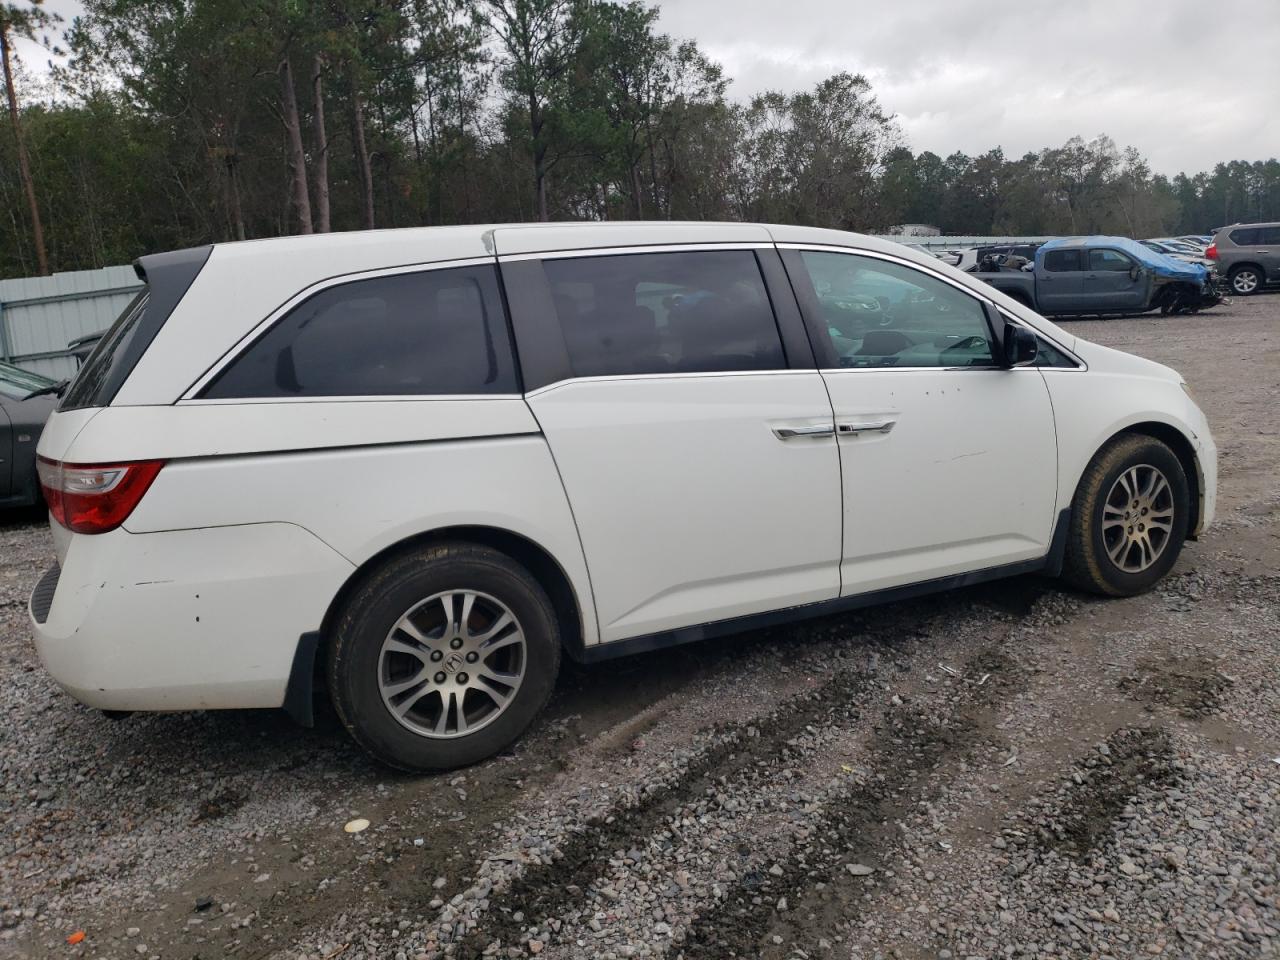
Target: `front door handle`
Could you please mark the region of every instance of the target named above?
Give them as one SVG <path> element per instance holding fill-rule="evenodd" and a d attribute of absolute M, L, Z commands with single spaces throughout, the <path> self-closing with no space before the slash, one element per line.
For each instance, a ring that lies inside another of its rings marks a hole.
<path fill-rule="evenodd" d="M 840 436 L 855 436 L 870 433 L 888 434 L 896 424 L 896 419 L 884 419 L 883 420 L 856 422 L 842 422 L 836 425 Z"/>
<path fill-rule="evenodd" d="M 835 429 L 832 424 L 819 424 L 815 425 L 774 426 L 773 431 L 776 437 L 781 440 L 790 440 L 800 438 L 825 437 L 834 435 Z"/>

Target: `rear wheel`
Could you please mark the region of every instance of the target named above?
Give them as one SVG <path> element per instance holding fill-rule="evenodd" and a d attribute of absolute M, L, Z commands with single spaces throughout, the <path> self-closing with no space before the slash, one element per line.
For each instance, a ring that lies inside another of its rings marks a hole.
<path fill-rule="evenodd" d="M 1131 434 L 1112 441 L 1093 458 L 1081 480 L 1074 499 L 1064 570 L 1065 579 L 1081 589 L 1112 596 L 1127 596 L 1145 592 L 1174 566 L 1186 537 L 1190 515 L 1189 487 L 1181 463 L 1169 447 L 1154 438 Z"/>
<path fill-rule="evenodd" d="M 1233 292 L 1238 295 L 1245 296 L 1254 294 L 1261 288 L 1263 281 L 1260 269 L 1251 265 L 1245 265 L 1234 268 L 1231 272 L 1229 278 Z"/>
<path fill-rule="evenodd" d="M 461 543 L 437 545 L 395 558 L 372 573 L 353 593 L 336 622 L 328 655 L 328 683 L 337 711 L 354 739 L 381 761 L 405 770 L 445 769 L 477 762 L 501 750 L 523 732 L 548 700 L 558 671 L 560 650 L 555 614 L 545 591 L 527 571 L 508 556 L 490 548 Z"/>

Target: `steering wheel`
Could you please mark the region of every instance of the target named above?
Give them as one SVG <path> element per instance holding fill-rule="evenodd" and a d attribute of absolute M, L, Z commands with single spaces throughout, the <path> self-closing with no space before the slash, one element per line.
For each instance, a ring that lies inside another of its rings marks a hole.
<path fill-rule="evenodd" d="M 954 351 L 965 350 L 979 348 L 986 348 L 988 344 L 986 338 L 976 335 L 971 335 L 947 346 L 943 349 L 943 353 Z"/>

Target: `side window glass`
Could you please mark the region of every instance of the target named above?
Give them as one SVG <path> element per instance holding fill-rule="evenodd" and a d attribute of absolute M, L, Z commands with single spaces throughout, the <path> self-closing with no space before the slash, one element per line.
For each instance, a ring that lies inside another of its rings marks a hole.
<path fill-rule="evenodd" d="M 1255 229 L 1241 229 L 1230 232 L 1230 238 L 1233 243 L 1239 246 L 1251 246 L 1258 244 L 1258 235 L 1259 231 Z"/>
<path fill-rule="evenodd" d="M 1093 249 L 1089 251 L 1090 271 L 1127 272 L 1133 265 L 1132 261 L 1124 254 L 1118 251 L 1107 249 Z"/>
<path fill-rule="evenodd" d="M 1257 242 L 1262 245 L 1280 245 L 1280 227 L 1271 227 L 1267 228 L 1263 228 L 1258 231 L 1259 236 Z"/>
<path fill-rule="evenodd" d="M 938 279 L 910 267 L 854 254 L 806 251 L 801 256 L 814 287 L 823 322 L 841 367 L 931 367 L 990 366 L 994 361 L 987 323 L 979 300 Z"/>
<path fill-rule="evenodd" d="M 245 398 L 518 393 L 514 361 L 493 267 L 467 267 L 370 278 L 326 288 L 296 306 L 224 370 L 201 394 L 209 398 Z"/>
<path fill-rule="evenodd" d="M 1044 259 L 1044 269 L 1049 272 L 1072 272 L 1080 270 L 1080 251 L 1076 249 L 1068 250 L 1052 250 L 1047 252 Z"/>
<path fill-rule="evenodd" d="M 785 369 L 786 361 L 774 316 L 755 255 L 749 251 L 710 251 L 550 259 L 543 262 L 574 376 L 594 376 Z"/>

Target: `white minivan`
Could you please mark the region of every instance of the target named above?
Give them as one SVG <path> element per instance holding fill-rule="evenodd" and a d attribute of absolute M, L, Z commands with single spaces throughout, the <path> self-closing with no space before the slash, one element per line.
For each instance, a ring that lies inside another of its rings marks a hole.
<path fill-rule="evenodd" d="M 547 701 L 563 653 L 588 662 L 1032 571 L 1060 574 L 1080 588 L 1120 596 L 1151 588 L 1214 515 L 1217 455 L 1205 418 L 1174 370 L 1079 339 L 984 284 L 919 251 L 853 234 L 809 228 L 728 223 L 601 223 L 407 229 L 240 242 L 143 257 L 136 267 L 146 284 L 68 387 L 39 442 L 39 468 L 58 558 L 30 599 L 38 650 L 50 673 L 78 701 L 110 711 L 282 707 L 310 723 L 314 693 L 326 690 L 354 738 L 379 759 L 405 769 L 447 768 L 480 760 L 514 741 Z"/>

